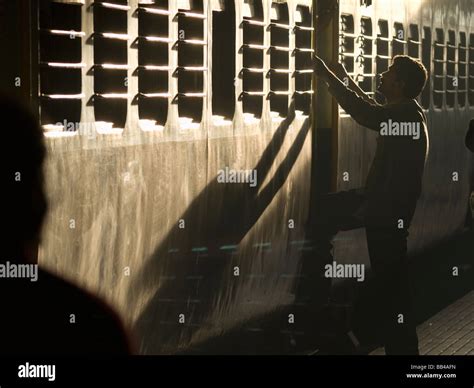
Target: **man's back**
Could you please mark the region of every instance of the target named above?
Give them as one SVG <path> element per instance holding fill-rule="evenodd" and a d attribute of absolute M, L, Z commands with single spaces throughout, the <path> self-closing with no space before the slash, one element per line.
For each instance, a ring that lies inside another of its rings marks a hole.
<path fill-rule="evenodd" d="M 366 183 L 366 193 L 368 201 L 367 217 L 371 218 L 375 217 L 386 216 L 390 218 L 397 217 L 409 224 L 413 216 L 417 201 L 421 194 L 423 174 L 429 148 L 429 140 L 425 116 L 422 109 L 416 101 L 412 100 L 410 102 L 383 106 L 385 121 L 378 123 L 380 130 L 377 141 L 377 148 Z"/>

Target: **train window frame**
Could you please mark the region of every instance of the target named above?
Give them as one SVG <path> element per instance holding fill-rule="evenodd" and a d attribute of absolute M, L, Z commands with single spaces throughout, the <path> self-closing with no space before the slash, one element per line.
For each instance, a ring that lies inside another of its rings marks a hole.
<path fill-rule="evenodd" d="M 267 97 L 269 101 L 270 110 L 270 114 L 273 120 L 281 121 L 288 116 L 290 92 L 290 75 L 291 71 L 290 66 L 290 23 L 288 3 L 282 3 L 272 2 L 270 12 L 270 22 L 268 26 L 270 33 L 270 46 L 268 51 L 270 58 L 270 68 L 268 74 L 270 81 L 270 90 Z"/>
<path fill-rule="evenodd" d="M 388 20 L 379 19 L 377 23 L 377 27 L 378 31 L 375 39 L 376 43 L 375 48 L 376 52 L 375 59 L 375 69 L 377 84 L 380 79 L 380 75 L 388 69 L 391 61 L 390 48 L 391 39 L 389 35 L 389 25 Z M 376 102 L 383 103 L 384 99 L 379 93 L 375 93 Z"/>
<path fill-rule="evenodd" d="M 128 81 L 128 43 L 129 39 L 128 30 L 128 12 L 130 8 L 127 0 L 101 1 L 96 0 L 91 4 L 93 15 L 93 67 L 94 89 L 93 101 L 94 111 L 94 118 L 97 132 L 101 134 L 116 133 L 121 133 L 124 129 L 127 121 L 129 92 Z"/>
<path fill-rule="evenodd" d="M 446 105 L 448 109 L 453 109 L 455 106 L 456 94 L 458 89 L 456 84 L 457 79 L 456 74 L 457 55 L 456 53 L 457 49 L 456 42 L 456 34 L 454 30 L 448 30 L 448 39 L 446 43 L 446 81 L 445 79 L 446 87 Z"/>
<path fill-rule="evenodd" d="M 423 26 L 423 33 L 421 51 L 421 60 L 426 69 L 428 73 L 428 79 L 426 83 L 425 87 L 421 95 L 421 101 L 422 107 L 426 110 L 430 109 L 431 104 L 432 86 L 431 79 L 432 81 L 432 72 L 431 74 L 432 66 L 432 34 L 431 27 L 427 26 Z"/>
<path fill-rule="evenodd" d="M 435 34 L 436 38 L 433 44 L 433 63 L 434 67 L 433 72 L 433 86 L 432 91 L 433 103 L 434 109 L 439 110 L 443 108 L 444 104 L 444 98 L 446 91 L 446 81 L 445 83 L 446 75 L 446 49 L 444 29 L 440 28 L 435 28 Z"/>
<path fill-rule="evenodd" d="M 173 50 L 177 51 L 177 56 L 178 62 L 172 73 L 173 77 L 177 78 L 178 88 L 177 93 L 173 98 L 172 103 L 177 104 L 178 108 L 178 120 L 182 129 L 197 129 L 201 126 L 204 116 L 206 94 L 205 91 L 205 86 L 208 69 L 207 66 L 207 36 L 206 32 L 207 22 L 207 16 L 205 12 L 204 0 L 190 0 L 178 2 L 178 9 L 175 15 L 173 15 L 173 22 L 177 23 L 176 35 L 173 39 Z M 191 35 L 187 36 L 188 31 Z"/>
<path fill-rule="evenodd" d="M 416 24 L 410 24 L 409 27 L 408 49 L 408 55 L 413 58 L 420 59 L 420 53 L 421 43 L 419 30 L 419 26 Z M 415 56 L 413 53 L 416 52 Z"/>
<path fill-rule="evenodd" d="M 469 105 L 470 107 L 474 107 L 474 33 L 470 33 L 469 40 L 469 52 L 468 56 L 469 66 L 468 72 L 469 76 L 468 85 L 468 99 Z"/>
<path fill-rule="evenodd" d="M 392 55 L 391 53 L 392 58 L 398 55 L 406 55 L 406 48 L 407 44 L 405 28 L 404 24 L 400 22 L 393 22 L 393 31 L 394 33 L 392 39 Z"/>
<path fill-rule="evenodd" d="M 236 106 L 235 91 L 235 81 L 236 63 L 235 56 L 237 32 L 235 24 L 236 13 L 236 9 L 234 0 L 222 0 L 220 9 L 212 10 L 212 82 L 212 93 L 211 112 L 214 124 L 225 124 L 233 121 Z"/>
<path fill-rule="evenodd" d="M 171 13 L 168 0 L 164 5 L 162 0 L 158 2 L 139 2 L 137 10 L 138 24 L 138 35 L 136 40 L 138 51 L 138 65 L 137 69 L 138 81 L 138 93 L 135 97 L 138 101 L 138 118 L 139 128 L 144 131 L 150 131 L 163 130 L 167 123 L 169 111 L 169 101 L 171 97 L 169 80 L 170 62 L 169 50 L 171 41 L 169 29 L 170 25 L 169 20 Z"/>
<path fill-rule="evenodd" d="M 355 79 L 356 71 L 356 44 L 355 23 L 354 15 L 347 13 L 341 13 L 339 19 L 340 26 L 339 41 L 339 60 L 344 66 L 349 76 Z M 340 114 L 345 114 L 343 108 L 339 106 L 339 110 Z"/>
<path fill-rule="evenodd" d="M 358 39 L 359 41 L 359 49 L 360 53 L 357 58 L 357 62 L 359 62 L 359 66 L 362 70 L 362 74 L 359 74 L 358 79 L 359 87 L 367 94 L 373 97 L 375 94 L 374 89 L 375 91 L 374 83 L 376 78 L 376 74 L 374 71 L 374 55 L 373 42 L 374 42 L 372 18 L 365 16 L 360 18 L 361 28 L 361 32 Z"/>
<path fill-rule="evenodd" d="M 355 63 L 356 49 L 355 45 L 356 41 L 354 15 L 346 13 L 341 13 L 340 17 L 339 52 L 340 61 L 345 67 L 349 75 L 353 77 L 355 74 Z M 349 47 L 346 49 L 347 45 Z"/>
<path fill-rule="evenodd" d="M 65 3 L 48 0 L 39 2 L 37 19 L 39 62 L 39 76 L 38 80 L 39 102 L 38 108 L 40 124 L 45 134 L 59 133 L 73 135 L 77 133 L 82 114 L 82 100 L 84 96 L 82 83 L 83 79 L 82 72 L 85 66 L 82 60 L 82 41 L 85 37 L 85 33 L 82 29 L 82 9 L 83 3 L 79 1 Z"/>
<path fill-rule="evenodd" d="M 458 57 L 457 66 L 458 88 L 457 92 L 458 106 L 459 108 L 464 109 L 467 104 L 467 88 L 468 74 L 467 70 L 468 60 L 468 56 L 467 37 L 466 32 L 460 30 L 459 34 Z"/>
<path fill-rule="evenodd" d="M 311 11 L 308 6 L 298 5 L 296 14 L 300 16 L 295 19 L 294 34 L 295 32 L 295 48 L 294 52 L 295 58 L 295 70 L 294 74 L 295 80 L 295 110 L 296 114 L 306 117 L 310 115 L 312 98 L 314 93 L 312 83 L 313 68 L 312 67 L 312 58 L 314 51 L 312 44 L 312 36 L 314 29 L 312 22 Z M 311 42 L 308 48 L 306 42 Z"/>
<path fill-rule="evenodd" d="M 244 123 L 253 123 L 257 122 L 262 118 L 265 81 L 264 73 L 265 73 L 264 63 L 265 53 L 265 34 L 266 26 L 264 20 L 264 10 L 262 0 L 246 0 L 244 3 L 244 12 L 240 21 L 241 40 L 242 44 L 238 51 L 241 56 L 242 66 L 239 70 L 239 79 L 241 83 L 241 93 L 239 97 L 239 101 L 244 119 Z"/>

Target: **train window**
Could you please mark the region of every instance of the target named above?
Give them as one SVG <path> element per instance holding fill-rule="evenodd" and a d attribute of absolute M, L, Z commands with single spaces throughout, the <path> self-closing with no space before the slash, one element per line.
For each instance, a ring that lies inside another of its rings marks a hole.
<path fill-rule="evenodd" d="M 390 40 L 389 35 L 389 30 L 388 21 L 384 20 L 379 20 L 378 25 L 378 32 L 376 40 L 376 65 L 377 83 L 379 80 L 380 74 L 384 72 L 388 69 L 390 60 L 389 47 Z M 382 103 L 384 98 L 378 94 L 375 95 L 377 102 Z"/>
<path fill-rule="evenodd" d="M 224 0 L 222 8 L 218 11 L 213 13 L 213 26 L 212 81 L 212 100 L 213 114 L 215 119 L 231 121 L 234 115 L 235 103 L 235 83 L 234 85 L 235 71 L 235 4 L 233 0 Z"/>
<path fill-rule="evenodd" d="M 168 6 L 168 1 L 147 1 L 138 4 L 138 71 L 138 101 L 139 119 L 140 127 L 144 130 L 158 130 L 163 129 L 167 119 L 168 109 L 169 90 L 168 79 L 169 65 L 168 50 L 170 41 L 168 26 L 169 13 Z"/>
<path fill-rule="evenodd" d="M 261 0 L 249 0 L 244 3 L 244 11 L 242 23 L 243 44 L 239 51 L 242 55 L 243 67 L 239 73 L 242 80 L 242 93 L 241 97 L 244 116 L 246 121 L 252 121 L 261 117 L 263 105 L 264 87 L 264 30 L 265 24 L 263 20 L 263 9 Z"/>
<path fill-rule="evenodd" d="M 311 47 L 313 26 L 312 28 L 312 19 L 310 11 L 308 7 L 298 6 L 296 15 L 295 32 L 296 43 L 295 54 L 295 82 L 296 86 L 295 103 L 295 109 L 297 113 L 304 115 L 309 115 L 311 106 L 311 101 L 313 93 L 312 86 L 312 55 L 314 51 Z"/>
<path fill-rule="evenodd" d="M 389 48 L 389 44 L 388 21 L 380 20 L 378 24 L 379 29 L 376 40 L 376 46 L 377 50 L 376 57 L 377 73 L 380 74 L 388 69 L 390 59 Z"/>
<path fill-rule="evenodd" d="M 290 45 L 289 41 L 290 31 L 288 5 L 283 3 L 273 3 L 271 7 L 271 13 L 270 17 L 271 21 L 269 26 L 271 38 L 270 53 L 270 92 L 269 96 L 270 102 L 270 112 L 272 117 L 280 119 L 286 117 L 288 113 L 289 97 L 290 93 L 289 88 L 289 82 L 290 70 L 289 65 Z"/>
<path fill-rule="evenodd" d="M 412 24 L 411 24 L 409 28 L 410 34 L 408 42 L 408 55 L 411 57 L 416 58 L 420 58 L 420 48 L 421 44 L 420 40 L 419 31 L 418 25 Z"/>
<path fill-rule="evenodd" d="M 444 37 L 444 31 L 441 29 L 436 29 L 436 40 L 434 44 L 434 75 L 433 92 L 433 96 L 434 106 L 437 108 L 441 108 L 443 104 L 443 97 L 445 93 L 445 49 L 446 47 Z"/>
<path fill-rule="evenodd" d="M 372 21 L 370 18 L 366 17 L 362 17 L 361 20 L 361 32 L 362 36 L 367 37 L 372 37 L 373 30 L 372 27 Z M 370 45 L 370 47 L 370 52 L 372 49 Z"/>
<path fill-rule="evenodd" d="M 402 23 L 394 23 L 394 35 L 392 41 L 392 57 L 393 57 L 397 55 L 404 55 L 405 51 L 406 39 L 404 27 Z"/>
<path fill-rule="evenodd" d="M 128 41 L 127 28 L 127 18 L 129 7 L 126 0 L 118 0 L 114 1 L 93 1 L 94 49 L 94 106 L 96 125 L 99 132 L 114 131 L 114 128 L 124 128 L 127 114 L 128 92 L 128 82 L 127 78 L 128 70 L 127 45 Z"/>
<path fill-rule="evenodd" d="M 474 33 L 472 33 L 471 35 L 470 33 L 469 48 L 469 72 L 468 93 L 468 98 L 470 106 L 474 106 Z"/>
<path fill-rule="evenodd" d="M 76 131 L 81 116 L 82 82 L 82 70 L 85 66 L 82 62 L 82 55 L 81 46 L 85 33 L 81 31 L 81 1 L 62 3 L 48 0 L 44 0 L 39 3 L 39 61 L 40 68 L 39 72 L 40 112 L 40 123 L 46 131 Z"/>
<path fill-rule="evenodd" d="M 461 107 L 465 107 L 466 103 L 467 79 L 467 40 L 465 32 L 460 32 L 460 38 L 458 50 L 458 95 L 458 105 Z"/>
<path fill-rule="evenodd" d="M 428 72 L 428 80 L 424 89 L 422 93 L 421 100 L 423 108 L 429 109 L 430 105 L 431 89 L 431 38 L 432 40 L 431 33 L 431 28 L 427 27 L 423 28 L 422 53 L 422 61 L 424 65 Z"/>
<path fill-rule="evenodd" d="M 374 57 L 372 48 L 373 46 L 373 38 L 372 19 L 365 17 L 361 17 L 361 35 L 359 39 L 361 52 L 361 55 L 359 55 L 358 60 L 362 68 L 363 72 L 362 76 L 359 79 L 359 85 L 368 95 L 373 95 L 375 74 L 373 68 L 373 59 Z"/>
<path fill-rule="evenodd" d="M 458 80 L 455 73 L 456 61 L 456 39 L 454 30 L 448 30 L 447 55 L 447 67 L 446 90 L 446 103 L 448 107 L 454 107 L 456 88 L 457 90 Z"/>
<path fill-rule="evenodd" d="M 355 52 L 355 40 L 354 19 L 352 15 L 348 14 L 341 14 L 340 41 L 340 55 L 341 61 L 345 67 L 349 75 L 353 76 L 355 68 L 354 66 Z"/>
<path fill-rule="evenodd" d="M 173 75 L 178 78 L 178 94 L 173 101 L 178 103 L 178 110 L 181 124 L 185 125 L 188 128 L 197 128 L 202 119 L 203 107 L 203 101 L 205 96 L 204 87 L 204 75 L 206 71 L 204 54 L 206 45 L 204 38 L 205 17 L 203 6 L 203 0 L 191 0 L 182 5 L 190 8 L 179 8 L 175 18 L 178 22 L 177 39 L 172 47 L 178 51 L 178 67 L 174 70 Z"/>

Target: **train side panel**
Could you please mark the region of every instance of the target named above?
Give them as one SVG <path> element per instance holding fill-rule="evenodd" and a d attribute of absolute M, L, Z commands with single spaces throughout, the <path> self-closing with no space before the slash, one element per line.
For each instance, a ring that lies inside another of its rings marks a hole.
<path fill-rule="evenodd" d="M 130 98 L 126 125 L 122 133 L 101 135 L 93 131 L 83 131 L 71 137 L 49 135 L 48 139 L 47 186 L 52 205 L 45 228 L 39 261 L 42 265 L 97 292 L 113 304 L 136 333 L 141 352 L 148 354 L 173 353 L 217 335 L 251 318 L 268 312 L 282 305 L 292 303 L 308 213 L 311 176 L 311 118 L 292 104 L 284 117 L 275 117 L 270 105 L 270 78 L 264 77 L 261 117 L 248 119 L 242 104 L 243 83 L 241 49 L 235 55 L 235 115 L 229 121 L 212 116 L 212 45 L 209 46 L 201 123 L 190 128 L 180 115 L 178 103 L 170 97 L 167 124 L 159 131 L 145 132 L 138 125 L 138 110 Z M 236 48 L 243 47 L 242 22 L 245 11 L 243 2 L 236 2 Z M 82 123 L 95 122 L 93 107 L 84 101 Z M 289 1 L 289 25 L 294 27 L 296 7 L 311 3 Z M 271 1 L 264 0 L 264 25 L 271 24 Z M 231 171 L 245 171 L 248 181 L 236 183 Z M 205 11 L 208 17 L 207 33 L 211 35 L 210 24 L 214 13 L 210 1 Z M 180 92 L 176 79 L 170 76 L 170 93 L 174 96 Z M 294 79 L 289 77 L 288 95 L 292 97 L 298 88 Z M 94 94 L 89 77 L 84 83 L 86 97 Z M 129 83 L 129 95 L 137 94 L 138 83 L 134 80 Z M 267 73 L 271 65 L 268 52 L 264 57 L 263 68 Z M 265 27 L 264 46 L 271 46 L 270 32 Z M 177 53 L 170 48 L 170 63 L 178 64 Z M 286 28 L 290 48 L 296 44 L 292 33 Z M 129 1 L 131 15 L 138 5 L 137 1 Z M 91 19 L 84 13 L 86 30 Z M 256 182 L 246 173 L 256 172 Z M 294 70 L 295 62 L 291 57 L 289 67 Z M 93 58 L 85 56 L 86 67 Z M 170 4 L 174 14 L 177 4 Z M 311 48 L 311 39 L 304 44 Z M 92 76 L 84 70 L 84 77 Z"/>

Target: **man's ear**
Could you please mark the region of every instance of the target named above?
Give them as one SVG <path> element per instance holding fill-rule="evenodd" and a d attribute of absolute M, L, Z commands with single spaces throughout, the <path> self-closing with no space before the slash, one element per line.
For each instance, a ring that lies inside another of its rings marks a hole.
<path fill-rule="evenodd" d="M 406 84 L 405 81 L 404 81 L 397 79 L 396 80 L 396 81 L 399 86 L 402 93 L 403 95 L 404 93 Z"/>

